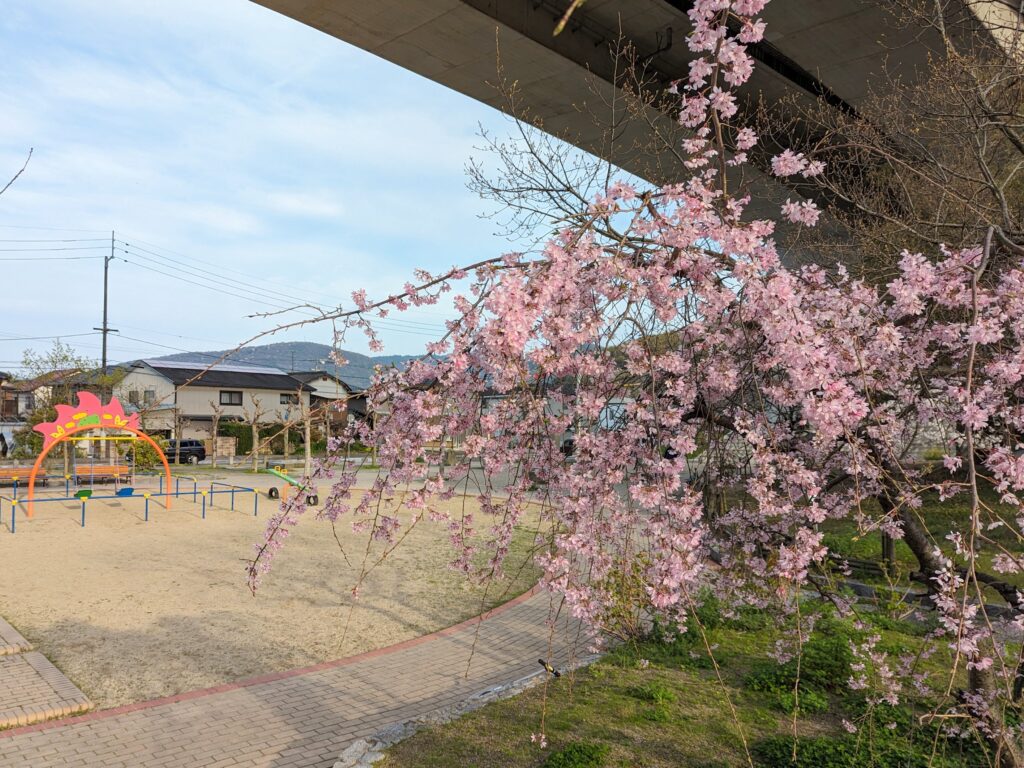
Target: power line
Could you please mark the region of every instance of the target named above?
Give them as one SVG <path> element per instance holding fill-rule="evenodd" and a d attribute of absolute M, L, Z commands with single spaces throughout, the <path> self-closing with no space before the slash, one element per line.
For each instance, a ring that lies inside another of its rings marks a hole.
<path fill-rule="evenodd" d="M 191 276 L 204 281 L 215 279 L 222 281 L 216 285 L 217 291 L 222 290 L 223 282 L 227 282 L 242 290 L 249 288 L 260 291 L 264 298 L 256 301 L 273 305 L 280 309 L 293 309 L 299 312 L 308 312 L 312 318 L 319 314 L 308 305 L 317 306 L 314 301 L 276 291 L 265 286 L 234 279 L 210 270 L 185 266 L 174 260 L 144 249 L 124 243 L 131 250 L 121 249 L 128 255 L 152 262 L 153 261 L 137 251 L 149 253 Z M 444 327 L 439 324 L 424 323 L 397 318 L 388 318 L 387 321 L 374 321 L 381 328 L 392 330 L 403 330 L 401 326 L 408 325 L 418 330 L 421 335 L 435 336 Z M 422 329 L 431 329 L 433 333 L 424 333 Z M 282 298 L 290 301 L 282 303 Z"/>
<path fill-rule="evenodd" d="M 207 355 L 204 353 L 195 353 L 189 350 L 146 340 L 127 336 L 119 334 L 119 338 L 130 340 L 157 347 L 183 353 L 196 354 L 196 355 L 213 357 L 213 355 Z"/>
<path fill-rule="evenodd" d="M 66 251 L 94 250 L 99 249 L 105 249 L 105 246 L 62 246 L 60 247 L 26 248 L 0 248 L 0 251 L 7 252 L 18 252 L 22 253 L 43 252 Z"/>
<path fill-rule="evenodd" d="M 319 313 L 309 307 L 288 304 L 267 297 L 257 298 L 227 290 L 223 284 L 212 284 L 197 281 L 209 281 L 210 279 L 191 272 L 185 272 L 198 280 L 193 280 L 143 264 L 122 257 L 122 261 L 186 283 L 222 294 L 230 295 L 263 306 L 269 305 L 278 310 L 291 310 L 308 315 L 312 318 L 318 317 Z M 437 332 L 429 332 L 419 327 L 409 328 L 400 325 L 398 320 L 394 319 L 387 320 L 374 320 L 372 325 L 382 330 L 436 338 Z M 124 254 L 139 258 L 147 258 L 138 254 L 121 249 Z M 245 284 L 237 283 L 239 287 L 243 290 Z M 220 276 L 222 280 L 230 280 L 224 276 Z"/>
<path fill-rule="evenodd" d="M 204 342 L 221 346 L 231 346 L 230 342 L 225 342 L 202 337 L 195 337 L 163 331 L 129 325 L 121 323 L 122 327 L 132 330 L 180 339 L 185 339 Z"/>
<path fill-rule="evenodd" d="M 84 333 L 61 334 L 43 336 L 21 337 L 12 337 L 5 334 L 0 335 L 0 343 L 4 342 L 15 341 L 40 340 L 57 339 L 72 338 L 97 335 L 97 332 L 88 332 Z"/>
<path fill-rule="evenodd" d="M 101 233 L 108 231 L 106 230 L 57 227 L 47 226 L 15 225 L 10 224 L 0 224 L 0 228 L 9 229 L 35 230 L 42 231 L 74 232 Z"/>
<path fill-rule="evenodd" d="M 59 257 L 44 257 L 0 257 L 0 261 L 40 262 L 43 261 L 61 261 L 88 260 L 101 259 L 105 257 L 101 256 L 81 256 Z"/>
<path fill-rule="evenodd" d="M 263 298 L 255 298 L 251 296 L 245 296 L 246 299 L 262 304 L 272 304 L 278 309 L 287 309 L 299 304 L 307 303 L 300 299 L 284 302 L 274 295 L 274 291 L 266 289 L 262 286 L 235 280 L 231 278 L 204 270 L 193 270 L 193 268 L 168 260 L 170 263 L 166 265 L 137 252 L 137 247 L 131 245 L 131 250 L 121 249 L 125 254 L 166 268 L 170 267 L 199 280 L 204 281 L 203 285 L 207 287 L 214 287 L 218 291 L 222 290 L 225 282 L 241 290 L 256 290 L 261 292 Z M 205 272 L 212 277 L 208 277 L 199 272 Z M 213 283 L 212 286 L 206 283 Z"/>
<path fill-rule="evenodd" d="M 95 242 L 99 241 L 106 242 L 106 238 L 78 238 L 76 239 L 0 239 L 0 243 L 68 243 L 91 242 Z"/>
<path fill-rule="evenodd" d="M 252 288 L 267 294 L 276 295 L 301 304 L 315 303 L 303 298 L 284 293 L 268 287 L 233 278 L 229 278 L 222 274 L 201 268 L 184 265 L 177 261 L 140 247 L 124 242 L 125 246 L 132 249 L 138 258 L 147 258 L 136 252 L 141 251 L 183 269 L 188 270 L 192 273 L 203 273 L 217 279 L 231 281 L 237 285 Z"/>
<path fill-rule="evenodd" d="M 307 293 L 306 289 L 301 289 L 275 281 L 275 285 L 297 293 L 292 294 L 264 285 L 258 285 L 226 276 L 221 273 L 203 268 L 185 265 L 190 269 L 205 273 L 214 277 L 257 289 L 266 294 L 270 294 L 317 307 L 322 303 L 297 294 Z M 170 263 L 178 265 L 181 260 L 205 265 L 206 262 L 170 249 L 162 247 L 138 238 L 132 240 L 148 245 L 157 251 L 149 250 L 120 239 L 122 244 L 136 251 L 135 255 L 140 257 L 139 251 L 149 254 Z M 389 320 L 395 323 L 413 325 L 437 329 L 443 326 L 439 323 L 430 323 L 394 317 Z M 332 306 L 336 305 L 338 297 L 315 291 L 309 291 L 308 293 L 327 297 Z M 250 278 L 250 273 L 223 266 L 222 270 Z M 173 254 L 180 259 L 173 259 L 156 251 Z M 422 309 L 417 307 L 417 311 L 429 314 Z M 432 313 L 439 317 L 444 317 L 439 313 Z"/>
<path fill-rule="evenodd" d="M 168 248 L 162 247 L 138 238 L 132 238 L 135 240 L 163 252 L 172 254 L 185 260 L 200 263 L 205 263 L 200 260 L 186 255 Z M 221 267 L 226 271 L 248 277 L 249 273 L 229 267 Z M 327 297 L 329 301 L 334 302 L 336 298 L 327 294 L 314 291 L 316 294 Z M 295 287 L 281 284 L 281 287 L 296 291 L 302 290 Z M 309 302 L 315 304 L 316 302 Z"/>
<path fill-rule="evenodd" d="M 252 297 L 226 290 L 223 286 L 211 285 L 191 280 L 172 273 L 157 269 L 151 266 L 130 260 L 122 258 L 125 262 L 146 270 L 154 272 L 192 285 L 210 290 L 220 294 L 225 294 L 251 302 L 267 304 L 272 302 L 261 301 Z M 274 304 L 276 309 L 286 309 L 289 307 Z"/>

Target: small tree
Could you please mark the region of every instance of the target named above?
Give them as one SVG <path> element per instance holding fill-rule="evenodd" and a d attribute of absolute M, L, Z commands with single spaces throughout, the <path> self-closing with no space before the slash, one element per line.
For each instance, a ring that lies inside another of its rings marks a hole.
<path fill-rule="evenodd" d="M 179 407 L 176 404 L 173 409 L 173 433 L 175 441 L 174 462 L 180 464 L 181 448 L 181 444 L 185 430 L 191 425 L 191 420 L 187 418 Z"/>
<path fill-rule="evenodd" d="M 251 455 L 253 472 L 259 472 L 259 467 L 260 437 L 259 433 L 260 429 L 264 422 L 263 419 L 267 412 L 263 405 L 262 400 L 258 397 L 252 397 L 252 410 L 247 406 L 243 407 L 243 417 L 246 423 L 250 426 L 252 437 L 252 446 Z"/>
<path fill-rule="evenodd" d="M 15 455 L 26 458 L 38 455 L 42 449 L 42 436 L 34 430 L 35 425 L 56 419 L 56 405 L 60 403 L 73 403 L 81 375 L 95 367 L 94 361 L 84 356 L 78 355 L 73 348 L 57 339 L 48 350 L 40 352 L 30 349 L 24 350 L 22 363 L 26 376 L 26 381 L 32 381 L 38 384 L 32 409 L 27 416 L 25 427 L 17 431 Z M 62 444 L 64 474 L 70 473 L 72 444 L 66 442 Z"/>
<path fill-rule="evenodd" d="M 300 387 L 298 394 L 301 411 L 301 418 L 303 426 L 304 456 L 304 464 L 303 477 L 309 477 L 311 471 L 312 459 L 312 427 L 313 415 L 311 406 L 308 395 L 303 399 L 304 392 Z"/>
<path fill-rule="evenodd" d="M 131 454 L 135 469 L 147 471 L 152 470 L 161 464 L 160 457 L 156 450 L 147 442 L 143 440 L 136 440 L 133 444 Z M 162 438 L 157 437 L 152 438 L 166 455 L 167 441 Z"/>
<path fill-rule="evenodd" d="M 211 426 L 210 430 L 211 438 L 212 466 L 217 467 L 219 426 L 223 413 L 223 407 L 211 399 L 210 403 L 211 411 Z"/>

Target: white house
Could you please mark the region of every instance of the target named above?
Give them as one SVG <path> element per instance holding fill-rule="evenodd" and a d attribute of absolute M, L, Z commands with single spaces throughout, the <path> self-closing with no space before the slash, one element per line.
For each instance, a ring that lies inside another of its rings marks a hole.
<path fill-rule="evenodd" d="M 215 411 L 219 409 L 222 420 L 248 421 L 258 410 L 262 411 L 261 423 L 269 424 L 298 419 L 302 406 L 308 406 L 313 388 L 279 369 L 260 366 L 217 363 L 211 366 L 201 363 L 160 360 L 139 360 L 125 366 L 126 373 L 114 392 L 129 412 L 140 412 L 145 431 L 186 439 L 203 439 L 210 436 L 210 428 Z M 181 435 L 173 434 L 179 424 Z"/>
<path fill-rule="evenodd" d="M 335 375 L 325 371 L 304 371 L 300 372 L 290 372 L 289 375 L 311 387 L 310 402 L 314 410 L 329 412 L 332 422 L 344 421 L 349 414 L 357 418 L 366 418 L 366 399 L 365 392 Z M 335 406 L 328 409 L 324 406 Z"/>

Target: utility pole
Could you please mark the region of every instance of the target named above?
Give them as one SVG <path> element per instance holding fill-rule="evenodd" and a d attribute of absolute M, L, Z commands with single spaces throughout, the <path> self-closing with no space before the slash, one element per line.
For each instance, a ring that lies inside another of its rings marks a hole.
<path fill-rule="evenodd" d="M 103 308 L 102 327 L 93 329 L 102 332 L 101 363 L 101 400 L 109 400 L 111 395 L 108 391 L 106 378 L 108 374 L 107 343 L 108 333 L 118 329 L 111 329 L 108 324 L 108 282 L 109 264 L 114 259 L 115 247 L 115 234 L 112 229 L 111 236 L 111 250 L 109 256 L 104 257 L 103 282 Z M 104 440 L 104 457 L 109 460 L 109 443 Z"/>

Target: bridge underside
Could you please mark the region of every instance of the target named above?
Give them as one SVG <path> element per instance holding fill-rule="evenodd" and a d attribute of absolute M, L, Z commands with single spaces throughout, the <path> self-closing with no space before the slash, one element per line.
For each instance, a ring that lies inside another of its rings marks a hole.
<path fill-rule="evenodd" d="M 606 120 L 608 109 L 601 104 L 614 96 L 616 77 L 613 50 L 621 39 L 629 40 L 651 76 L 664 83 L 685 77 L 692 56 L 684 41 L 690 29 L 687 0 L 588 0 L 574 15 L 565 31 L 557 37 L 552 32 L 570 0 L 253 0 L 265 6 L 505 112 L 507 99 L 495 86 L 499 53 L 505 81 L 516 81 L 520 105 L 528 111 L 531 122 L 652 182 L 678 178 L 681 170 L 675 158 L 636 151 L 636 146 L 651 143 L 632 131 L 650 133 L 650 129 L 635 123 L 610 146 Z M 881 3 L 852 0 L 774 0 L 762 15 L 767 23 L 766 39 L 751 50 L 758 63 L 752 80 L 742 88 L 746 96 L 776 104 L 789 97 L 806 100 L 820 95 L 837 105 L 857 109 L 885 74 L 913 78 L 922 70 L 937 42 L 920 29 L 902 29 Z M 776 202 L 793 193 L 762 177 L 753 181 L 757 209 L 777 211 Z M 667 127 L 672 118 L 658 115 Z"/>

